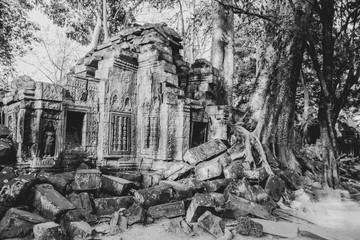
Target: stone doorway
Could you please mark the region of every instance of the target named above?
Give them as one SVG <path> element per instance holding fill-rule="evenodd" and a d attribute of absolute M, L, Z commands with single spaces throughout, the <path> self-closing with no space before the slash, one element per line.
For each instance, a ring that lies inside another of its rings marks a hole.
<path fill-rule="evenodd" d="M 207 137 L 208 123 L 206 122 L 199 122 L 193 121 L 191 124 L 191 130 L 190 143 L 190 147 L 195 147 L 207 141 Z"/>
<path fill-rule="evenodd" d="M 67 149 L 71 149 L 80 147 L 84 145 L 84 140 L 85 140 L 83 135 L 84 131 L 84 123 L 85 113 L 81 112 L 69 111 L 67 112 L 66 129 L 65 141 L 66 147 Z"/>

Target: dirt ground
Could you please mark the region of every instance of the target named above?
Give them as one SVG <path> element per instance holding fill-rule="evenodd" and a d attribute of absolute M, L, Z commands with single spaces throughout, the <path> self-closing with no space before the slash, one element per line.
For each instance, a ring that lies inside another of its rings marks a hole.
<path fill-rule="evenodd" d="M 356 202 L 336 202 L 334 203 L 324 203 L 312 204 L 303 209 L 302 209 L 316 225 L 323 227 L 324 230 L 334 232 L 333 239 L 343 240 L 347 239 L 360 240 L 360 205 Z M 100 239 L 107 240 L 165 240 L 169 239 L 174 240 L 204 240 L 215 239 L 213 236 L 198 227 L 195 227 L 196 234 L 192 236 L 187 235 L 180 229 L 174 226 L 169 219 L 161 219 L 147 226 L 137 225 L 132 226 L 126 231 L 113 236 L 104 236 Z M 315 239 L 313 238 L 304 237 L 288 238 L 282 238 L 275 236 L 264 234 L 264 236 L 260 238 L 255 238 L 237 235 L 232 239 L 237 240 L 242 240 L 261 239 L 265 240 L 286 239 L 297 239 L 302 240 Z"/>

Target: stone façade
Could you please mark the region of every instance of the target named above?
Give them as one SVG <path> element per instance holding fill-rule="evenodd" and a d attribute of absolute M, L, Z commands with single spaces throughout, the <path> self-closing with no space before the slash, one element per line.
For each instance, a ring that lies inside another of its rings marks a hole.
<path fill-rule="evenodd" d="M 142 168 L 148 169 L 160 167 L 164 161 L 181 161 L 185 150 L 214 138 L 226 139 L 226 109 L 220 73 L 206 60 L 197 60 L 191 66 L 180 56 L 181 38 L 174 30 L 163 24 L 148 24 L 124 30 L 106 42 L 99 45 L 80 59 L 66 78 L 66 84 L 62 86 L 49 83 L 29 81 L 6 93 L 2 99 L 4 118 L 4 123 L 12 130 L 12 137 L 17 149 L 17 164 L 36 168 L 47 167 L 66 166 L 80 156 L 79 152 L 89 158 L 95 159 L 98 166 L 114 167 L 119 169 Z"/>

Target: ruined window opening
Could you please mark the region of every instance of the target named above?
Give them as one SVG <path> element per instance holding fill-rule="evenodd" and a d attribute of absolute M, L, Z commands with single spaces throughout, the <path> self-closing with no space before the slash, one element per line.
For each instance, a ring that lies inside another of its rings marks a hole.
<path fill-rule="evenodd" d="M 66 134 L 65 141 L 67 148 L 73 148 L 80 147 L 85 144 L 83 144 L 83 130 L 85 113 L 81 112 L 77 112 L 69 111 L 67 112 L 66 129 Z"/>
<path fill-rule="evenodd" d="M 110 120 L 110 126 L 111 124 L 110 130 L 110 134 L 111 138 L 110 143 L 110 154 L 114 154 L 121 155 L 130 154 L 130 138 L 131 134 L 130 132 L 131 120 L 131 116 L 130 114 L 122 113 L 111 113 Z"/>
<path fill-rule="evenodd" d="M 192 121 L 191 124 L 190 147 L 195 147 L 207 141 L 208 123 L 206 122 L 202 122 Z"/>

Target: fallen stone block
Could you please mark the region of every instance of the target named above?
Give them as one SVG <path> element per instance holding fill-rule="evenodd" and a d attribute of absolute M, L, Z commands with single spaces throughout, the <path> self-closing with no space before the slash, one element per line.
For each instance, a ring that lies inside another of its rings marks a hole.
<path fill-rule="evenodd" d="M 134 197 L 130 196 L 126 196 L 122 197 L 104 198 L 100 198 L 94 199 L 94 203 L 95 213 L 98 215 L 107 215 L 111 214 L 116 211 L 117 211 L 121 208 L 129 208 L 135 201 Z"/>
<path fill-rule="evenodd" d="M 135 184 L 134 183 L 127 180 L 112 176 L 106 175 L 102 175 L 102 179 L 101 190 L 102 190 L 111 194 L 115 196 L 121 196 L 123 195 L 131 189 L 133 188 L 137 188 Z"/>
<path fill-rule="evenodd" d="M 224 192 L 225 196 L 228 196 L 228 194 L 232 194 L 239 197 L 255 202 L 256 201 L 256 197 L 252 190 L 252 188 L 247 180 L 245 178 L 243 179 L 233 180 L 229 183 Z"/>
<path fill-rule="evenodd" d="M 141 185 L 142 188 L 147 188 L 158 185 L 162 178 L 162 173 L 155 171 L 148 171 L 150 172 L 145 172 L 141 173 L 143 174 Z"/>
<path fill-rule="evenodd" d="M 128 225 L 132 225 L 138 223 L 144 223 L 146 218 L 146 211 L 140 204 L 134 203 L 129 209 L 130 213 L 128 217 Z"/>
<path fill-rule="evenodd" d="M 244 170 L 243 174 L 246 179 L 255 181 L 260 182 L 261 182 L 267 179 L 268 177 L 269 176 L 264 167 L 261 167 L 254 170 Z"/>
<path fill-rule="evenodd" d="M 173 164 L 163 173 L 163 177 L 168 180 L 170 181 L 174 181 L 180 178 L 190 172 L 193 168 L 191 165 L 181 162 L 177 162 Z"/>
<path fill-rule="evenodd" d="M 209 211 L 207 211 L 204 213 L 199 217 L 198 222 L 199 226 L 206 230 L 207 231 L 215 237 L 218 238 L 222 237 L 224 235 L 225 225 L 223 221 L 220 217 L 214 215 Z"/>
<path fill-rule="evenodd" d="M 196 193 L 193 198 L 187 210 L 186 214 L 186 218 L 185 218 L 188 223 L 196 222 L 199 217 L 205 212 L 209 210 L 211 211 L 215 211 L 215 209 L 217 206 L 216 204 L 213 196 L 209 194 L 206 194 Z"/>
<path fill-rule="evenodd" d="M 179 200 L 187 199 L 188 198 L 192 198 L 195 193 L 195 190 L 193 186 L 191 186 L 183 184 L 173 181 L 160 181 L 159 186 L 163 186 L 163 185 L 172 187 L 174 191 L 174 199 Z"/>
<path fill-rule="evenodd" d="M 169 203 L 153 206 L 149 207 L 147 211 L 147 212 L 153 219 L 157 219 L 163 217 L 172 218 L 180 216 L 184 216 L 186 212 L 185 211 L 185 206 L 183 201 L 179 201 L 175 202 Z"/>
<path fill-rule="evenodd" d="M 127 229 L 128 221 L 127 217 L 125 217 L 122 211 L 117 211 L 113 213 L 110 222 L 110 234 L 113 235 L 114 235 L 126 230 Z"/>
<path fill-rule="evenodd" d="M 320 202 L 341 202 L 341 195 L 340 191 L 328 188 L 329 189 L 315 189 L 313 190 L 315 197 L 316 200 Z"/>
<path fill-rule="evenodd" d="M 38 224 L 33 227 L 34 239 L 37 240 L 64 240 L 67 238 L 62 230 L 60 225 L 54 222 L 47 222 L 45 223 Z"/>
<path fill-rule="evenodd" d="M 236 196 L 232 194 L 228 194 L 228 198 L 226 202 L 225 207 L 224 217 L 232 219 L 237 219 L 238 217 L 242 217 L 246 216 L 250 214 L 257 217 L 264 219 L 270 219 L 271 217 L 269 212 L 267 208 L 263 206 L 247 200 L 243 198 L 239 197 Z"/>
<path fill-rule="evenodd" d="M 74 181 L 72 184 L 72 188 L 75 190 L 95 190 L 100 189 L 101 185 L 101 173 L 99 170 L 95 169 L 85 169 L 83 170 L 77 170 L 75 174 Z"/>
<path fill-rule="evenodd" d="M 189 177 L 189 178 L 182 179 L 178 181 L 176 182 L 178 182 L 185 185 L 192 187 L 195 191 L 196 192 L 200 192 L 198 193 L 204 192 L 205 188 L 203 181 L 198 180 L 198 179 L 193 177 Z"/>
<path fill-rule="evenodd" d="M 15 178 L 16 176 L 14 169 L 11 167 L 5 167 L 0 173 L 0 190 L 4 185 L 4 184 L 8 183 L 11 179 Z"/>
<path fill-rule="evenodd" d="M 232 161 L 244 159 L 245 157 L 245 145 L 243 141 L 236 141 L 227 151 L 227 152 L 229 156 Z"/>
<path fill-rule="evenodd" d="M 157 205 L 170 202 L 171 200 L 174 196 L 174 191 L 171 186 L 158 186 L 160 185 L 148 188 L 135 191 L 134 196 L 137 202 L 141 204 L 144 208 L 148 208 L 148 207 Z"/>
<path fill-rule="evenodd" d="M 257 203 L 262 203 L 267 200 L 269 196 L 266 192 L 262 187 L 258 185 L 254 185 L 253 187 L 252 185 L 252 191 L 254 195 L 254 201 Z"/>
<path fill-rule="evenodd" d="M 293 192 L 294 194 L 294 198 L 295 196 L 294 200 L 302 203 L 306 203 L 311 202 L 311 198 L 310 197 L 304 190 L 305 189 L 300 189 Z"/>
<path fill-rule="evenodd" d="M 270 197 L 276 202 L 278 202 L 282 196 L 284 192 L 285 188 L 285 184 L 283 180 L 282 180 L 278 177 L 274 175 L 273 175 L 268 178 L 265 186 L 265 190 Z"/>
<path fill-rule="evenodd" d="M 171 219 L 170 224 L 169 230 L 170 228 L 172 231 L 177 230 L 181 230 L 179 231 L 184 233 L 189 237 L 194 236 L 196 233 L 192 228 L 187 222 L 183 220 L 183 217 L 179 217 Z"/>
<path fill-rule="evenodd" d="M 277 221 L 279 222 L 265 220 L 256 218 L 252 218 L 251 220 L 258 223 L 262 225 L 263 229 L 263 232 L 269 234 L 278 236 L 286 238 L 296 238 L 298 235 L 298 230 L 299 232 L 298 225 L 296 224 L 283 221 Z"/>
<path fill-rule="evenodd" d="M 92 203 L 89 194 L 86 192 L 82 192 L 78 194 L 76 193 L 71 193 L 71 194 L 67 196 L 67 199 L 78 209 L 86 211 L 84 212 L 92 213 L 93 211 Z"/>
<path fill-rule="evenodd" d="M 81 221 L 79 222 L 70 222 L 68 230 L 68 236 L 71 238 L 69 239 L 78 240 L 92 239 L 95 233 L 95 231 L 87 222 Z"/>
<path fill-rule="evenodd" d="M 26 204 L 29 199 L 31 195 L 30 193 L 31 189 L 36 182 L 36 178 L 30 175 L 22 175 L 18 177 L 11 180 L 3 186 L 0 192 L 0 204 L 9 207 L 15 206 L 20 204 Z"/>
<path fill-rule="evenodd" d="M 223 171 L 225 178 L 230 179 L 239 179 L 244 177 L 244 170 L 243 163 L 240 159 L 239 161 L 235 161 L 233 162 L 228 166 L 223 169 Z"/>
<path fill-rule="evenodd" d="M 238 223 L 236 228 L 236 232 L 242 235 L 256 237 L 258 238 L 262 236 L 263 232 L 263 228 L 261 224 L 258 223 L 251 220 L 250 218 L 246 217 L 239 217 L 237 220 Z"/>
<path fill-rule="evenodd" d="M 135 172 L 131 172 L 125 171 L 127 172 L 121 171 L 120 172 L 116 172 L 110 175 L 113 175 L 120 178 L 125 179 L 129 181 L 138 183 L 140 184 L 142 179 L 142 175 L 141 172 L 137 171 Z"/>
<path fill-rule="evenodd" d="M 46 222 L 47 220 L 39 215 L 25 211 L 14 208 L 10 208 L 6 213 L 5 216 L 1 219 L 0 224 L 0 239 L 4 239 L 18 237 L 22 237 L 32 232 L 33 226 L 37 224 Z"/>
<path fill-rule="evenodd" d="M 199 163 L 195 168 L 195 175 L 198 180 L 203 181 L 210 179 L 212 179 L 218 177 L 222 174 L 223 169 L 222 166 L 217 158 L 214 158 L 214 159 L 207 161 Z"/>
<path fill-rule="evenodd" d="M 87 212 L 83 210 L 77 209 L 73 209 L 75 210 L 68 210 L 63 218 L 64 220 L 65 218 L 68 222 L 72 222 L 83 221 L 90 223 L 94 222 L 98 220 L 98 218 L 97 216 Z"/>
<path fill-rule="evenodd" d="M 61 173 L 57 174 L 54 174 L 42 171 L 38 175 L 38 179 L 43 182 L 51 184 L 58 191 L 63 194 L 65 194 L 71 191 L 72 187 L 71 188 L 71 184 L 74 180 L 74 173 L 70 172 Z"/>
<path fill-rule="evenodd" d="M 72 204 L 49 184 L 41 184 L 35 186 L 35 194 L 33 202 L 33 206 L 44 216 L 50 220 L 58 219 L 58 217 L 70 210 L 76 209 L 74 208 L 76 207 Z"/>
<path fill-rule="evenodd" d="M 219 179 L 211 180 L 203 182 L 203 186 L 204 185 L 207 192 L 223 192 L 228 184 L 230 183 L 230 180 L 225 178 L 221 179 Z"/>
<path fill-rule="evenodd" d="M 303 188 L 304 182 L 304 181 L 303 177 L 296 173 L 294 170 L 290 169 L 287 169 L 281 173 L 280 176 L 285 182 L 288 187 L 292 190 L 298 190 L 302 188 Z"/>
<path fill-rule="evenodd" d="M 183 158 L 184 161 L 189 163 L 190 165 L 194 166 L 199 163 L 217 156 L 226 151 L 227 149 L 226 145 L 219 139 L 214 139 L 210 141 L 193 148 L 187 150 L 184 155 Z"/>

